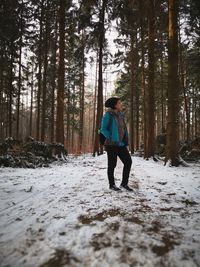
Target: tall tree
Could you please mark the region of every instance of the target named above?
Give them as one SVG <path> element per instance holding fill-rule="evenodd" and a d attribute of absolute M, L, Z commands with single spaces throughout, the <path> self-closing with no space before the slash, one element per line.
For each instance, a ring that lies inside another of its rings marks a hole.
<path fill-rule="evenodd" d="M 81 72 L 80 93 L 80 98 L 79 103 L 80 101 L 80 121 L 79 138 L 79 151 L 81 152 L 82 150 L 84 134 L 84 109 L 85 91 L 85 46 L 85 35 L 84 31 L 82 31 L 81 36 Z"/>
<path fill-rule="evenodd" d="M 38 83 L 37 100 L 37 112 L 36 129 L 36 139 L 39 140 L 40 138 L 40 125 L 41 119 L 40 115 L 41 109 L 41 97 L 42 79 L 42 51 L 43 45 L 42 47 L 43 37 L 43 26 L 44 8 L 43 1 L 41 1 L 40 6 L 40 11 L 39 26 L 40 30 L 39 31 L 39 36 L 38 53 Z"/>
<path fill-rule="evenodd" d="M 149 157 L 154 156 L 155 150 L 155 101 L 154 82 L 155 62 L 154 50 L 155 48 L 155 0 L 149 0 L 148 3 L 148 39 L 149 37 L 148 46 L 148 96 L 148 122 L 147 127 L 148 125 L 147 131 L 148 135 L 147 144 L 147 157 Z"/>
<path fill-rule="evenodd" d="M 23 34 L 22 35 L 23 29 L 23 8 L 21 5 L 20 16 L 20 28 L 21 34 L 20 34 L 19 51 L 19 70 L 18 81 L 18 85 L 17 102 L 17 110 L 16 127 L 16 138 L 19 139 L 19 124 L 20 120 L 19 116 L 20 112 L 20 106 L 21 90 L 21 82 L 22 78 L 21 75 L 22 63 L 21 65 L 22 59 L 22 46 L 23 46 L 22 42 Z"/>
<path fill-rule="evenodd" d="M 102 6 L 100 11 L 99 20 L 99 57 L 98 64 L 99 62 L 98 73 L 98 82 L 97 101 L 97 110 L 96 119 L 95 136 L 93 152 L 93 156 L 95 156 L 96 153 L 99 154 L 99 142 L 98 131 L 101 118 L 103 114 L 103 77 L 102 73 L 103 59 L 103 48 L 105 33 L 104 22 L 105 24 L 105 12 L 106 8 L 107 0 L 102 0 Z"/>
<path fill-rule="evenodd" d="M 51 142 L 54 142 L 55 136 L 54 131 L 55 119 L 55 93 L 56 85 L 57 71 L 56 60 L 57 42 L 58 31 L 57 30 L 58 26 L 57 9 L 55 11 L 54 17 L 55 15 L 55 27 L 54 25 L 55 30 L 54 39 L 52 40 L 52 44 L 53 43 L 51 47 L 52 49 L 52 55 L 51 59 L 52 65 L 52 73 L 51 77 L 52 77 L 51 83 L 52 87 L 51 96 L 51 115 L 50 132 L 50 138 Z"/>
<path fill-rule="evenodd" d="M 141 45 L 141 88 L 143 100 L 142 99 L 143 115 L 143 119 L 142 117 L 143 125 L 143 134 L 144 152 L 144 158 L 148 157 L 147 156 L 147 131 L 146 106 L 146 94 L 145 75 L 145 53 L 144 34 L 144 5 L 145 7 L 144 2 L 146 1 L 139 1 L 139 9 L 140 23 L 140 27 Z"/>
<path fill-rule="evenodd" d="M 180 103 L 179 94 L 179 89 L 178 66 L 178 20 L 179 0 L 169 0 L 168 5 L 168 39 L 169 37 L 168 44 L 168 107 L 167 130 L 167 150 L 165 162 L 170 161 L 172 166 L 177 166 L 180 162 L 178 153 L 179 149 L 179 109 Z"/>
<path fill-rule="evenodd" d="M 41 124 L 41 141 L 45 141 L 46 123 L 46 108 L 47 108 L 46 104 L 47 86 L 47 72 L 48 58 L 49 40 L 49 28 L 50 30 L 49 23 L 50 18 L 49 13 L 49 0 L 46 1 L 45 12 L 45 29 L 44 48 L 44 66 L 43 77 L 42 96 L 42 105 Z"/>
<path fill-rule="evenodd" d="M 59 53 L 59 57 L 58 78 L 58 82 L 57 99 L 56 130 L 56 141 L 61 143 L 64 144 L 64 89 L 65 69 L 64 63 L 65 53 L 65 18 L 66 0 L 60 0 L 59 3 Z"/>

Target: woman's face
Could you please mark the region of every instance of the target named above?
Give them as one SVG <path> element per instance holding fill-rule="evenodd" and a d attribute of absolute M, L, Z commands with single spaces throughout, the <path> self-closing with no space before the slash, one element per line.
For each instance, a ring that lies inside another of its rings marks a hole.
<path fill-rule="evenodd" d="M 121 111 L 122 109 L 122 104 L 121 100 L 118 100 L 116 106 L 115 104 L 115 108 L 117 111 Z"/>

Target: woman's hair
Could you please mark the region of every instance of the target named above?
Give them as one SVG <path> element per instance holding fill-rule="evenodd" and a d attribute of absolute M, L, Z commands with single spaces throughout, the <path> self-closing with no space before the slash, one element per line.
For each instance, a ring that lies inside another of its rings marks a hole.
<path fill-rule="evenodd" d="M 105 102 L 105 107 L 109 108 L 109 107 L 113 109 L 115 109 L 115 106 L 120 99 L 119 97 L 110 97 L 112 98 L 108 98 Z"/>

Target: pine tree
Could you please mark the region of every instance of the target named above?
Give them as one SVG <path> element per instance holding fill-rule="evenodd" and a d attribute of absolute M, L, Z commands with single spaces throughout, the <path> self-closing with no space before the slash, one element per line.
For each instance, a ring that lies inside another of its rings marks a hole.
<path fill-rule="evenodd" d="M 64 0 L 60 0 L 59 5 L 59 61 L 58 76 L 58 80 L 57 101 L 57 105 L 56 126 L 56 141 L 60 143 L 64 144 L 64 90 L 65 68 L 64 64 L 65 52 L 65 19 L 66 1 Z"/>
<path fill-rule="evenodd" d="M 169 38 L 168 49 L 168 105 L 167 131 L 167 152 L 165 161 L 171 161 L 171 166 L 176 166 L 180 163 L 179 156 L 179 123 L 180 95 L 180 91 L 178 73 L 178 18 L 179 0 L 169 0 L 168 5 L 169 10 L 168 25 L 168 36 Z"/>

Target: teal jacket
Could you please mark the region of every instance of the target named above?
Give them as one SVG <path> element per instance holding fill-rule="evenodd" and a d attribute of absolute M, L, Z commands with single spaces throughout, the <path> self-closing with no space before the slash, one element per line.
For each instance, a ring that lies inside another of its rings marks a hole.
<path fill-rule="evenodd" d="M 124 137 L 122 141 L 120 141 L 118 132 L 118 128 L 116 120 L 115 115 L 110 114 L 109 110 L 108 112 L 107 110 L 101 120 L 101 126 L 100 131 L 106 138 L 105 144 L 108 145 L 126 146 L 128 146 L 128 137 L 129 139 L 128 132 L 127 128 L 126 126 Z M 109 119 L 111 115 L 112 117 L 112 121 L 111 126 L 109 131 L 108 129 Z M 121 112 L 120 111 L 120 115 L 124 117 L 123 113 Z"/>

